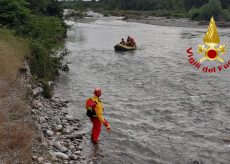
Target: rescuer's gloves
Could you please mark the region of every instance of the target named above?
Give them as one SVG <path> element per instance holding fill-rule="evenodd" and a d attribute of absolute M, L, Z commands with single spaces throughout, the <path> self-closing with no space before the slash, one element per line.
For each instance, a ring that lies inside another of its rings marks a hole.
<path fill-rule="evenodd" d="M 108 132 L 109 130 L 110 132 L 111 128 L 108 121 L 106 120 L 105 119 L 104 125 L 107 129 Z"/>

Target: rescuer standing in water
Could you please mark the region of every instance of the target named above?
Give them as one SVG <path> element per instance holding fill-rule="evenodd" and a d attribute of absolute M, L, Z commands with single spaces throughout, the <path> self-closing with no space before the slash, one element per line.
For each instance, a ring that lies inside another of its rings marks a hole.
<path fill-rule="evenodd" d="M 98 141 L 99 136 L 101 131 L 101 124 L 103 124 L 107 129 L 107 131 L 110 131 L 111 129 L 109 123 L 103 116 L 103 112 L 104 110 L 103 105 L 99 97 L 100 97 L 102 93 L 100 88 L 96 88 L 94 91 L 94 96 L 86 101 L 86 106 L 87 112 L 86 114 L 90 119 L 93 125 L 91 136 L 91 138 L 92 142 L 96 144 Z"/>

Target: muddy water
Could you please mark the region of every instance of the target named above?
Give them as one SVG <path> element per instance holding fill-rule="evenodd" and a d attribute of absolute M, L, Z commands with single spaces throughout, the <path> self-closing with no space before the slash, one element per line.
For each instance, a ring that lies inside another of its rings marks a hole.
<path fill-rule="evenodd" d="M 78 23 L 69 30 L 66 46 L 72 53 L 68 58 L 71 70 L 68 75 L 62 75 L 59 80 L 57 88 L 58 95 L 70 101 L 68 109 L 73 115 L 83 120 L 83 130 L 86 134 L 83 144 L 83 151 L 86 158 L 85 163 L 138 164 L 170 163 L 175 164 L 197 163 L 208 164 L 230 163 L 230 69 L 214 73 L 205 73 L 189 64 L 186 49 L 192 47 L 196 51 L 198 44 L 202 44 L 202 39 L 207 29 L 166 27 L 126 22 L 110 17 L 108 18 L 101 18 L 94 22 L 88 23 Z M 102 101 L 105 107 L 105 116 L 110 122 L 112 130 L 108 135 L 103 127 L 100 139 L 100 143 L 95 146 L 90 143 L 90 137 L 91 123 L 85 115 L 84 105 L 86 98 L 92 96 L 93 88 L 98 86 L 103 89 Z M 117 53 L 113 51 L 113 46 L 123 37 L 128 35 L 134 36 L 138 46 L 137 51 Z M 230 49 L 230 29 L 218 29 L 222 40 Z M 217 62 L 203 62 L 210 66 L 221 64 Z M 230 53 L 226 53 L 224 60 L 230 59 Z M 196 58 L 202 57 L 197 54 Z"/>

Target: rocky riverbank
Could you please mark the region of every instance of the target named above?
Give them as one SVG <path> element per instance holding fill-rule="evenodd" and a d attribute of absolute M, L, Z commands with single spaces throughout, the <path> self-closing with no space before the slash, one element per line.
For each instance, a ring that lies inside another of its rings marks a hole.
<path fill-rule="evenodd" d="M 180 27 L 196 27 L 200 26 L 199 22 L 197 21 L 191 21 L 190 19 L 186 18 L 173 18 L 161 17 L 147 16 L 149 17 L 145 17 L 139 18 L 141 17 L 135 18 L 124 18 L 125 21 L 132 22 L 142 23 L 147 24 L 163 26 L 167 26 Z"/>
<path fill-rule="evenodd" d="M 33 154 L 32 158 L 34 163 L 64 163 L 68 164 L 79 163 L 85 159 L 84 155 L 82 153 L 82 148 L 80 145 L 83 139 L 84 134 L 80 132 L 81 126 L 81 122 L 77 118 L 73 118 L 73 116 L 69 115 L 65 108 L 68 106 L 68 101 L 61 100 L 56 97 L 49 100 L 42 97 L 40 94 L 42 91 L 42 87 L 38 87 L 33 90 L 33 95 L 34 97 L 32 103 L 32 109 L 31 111 L 33 119 L 36 121 L 36 128 L 38 132 L 34 139 L 33 148 Z"/>
<path fill-rule="evenodd" d="M 207 27 L 209 23 L 208 21 L 193 21 L 188 18 L 178 18 L 160 17 L 151 16 L 145 17 L 144 16 L 142 17 L 132 18 L 124 17 L 123 21 L 124 20 L 130 22 L 134 22 L 147 24 L 163 26 L 183 27 L 193 27 L 191 28 L 200 27 Z M 230 22 L 216 22 L 217 26 L 220 27 L 230 27 Z"/>

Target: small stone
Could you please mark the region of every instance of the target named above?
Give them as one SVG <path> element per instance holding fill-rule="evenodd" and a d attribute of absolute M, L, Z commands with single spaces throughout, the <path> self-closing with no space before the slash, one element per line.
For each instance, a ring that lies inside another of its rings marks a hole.
<path fill-rule="evenodd" d="M 81 154 L 81 151 L 78 151 L 74 152 L 74 154 L 79 155 Z"/>
<path fill-rule="evenodd" d="M 54 147 L 61 151 L 62 152 L 67 152 L 69 150 L 64 146 L 59 143 L 60 142 L 55 142 L 54 145 Z"/>
<path fill-rule="evenodd" d="M 47 120 L 43 117 L 40 117 L 39 119 L 39 123 L 42 124 Z"/>
<path fill-rule="evenodd" d="M 47 130 L 46 133 L 49 137 L 52 137 L 54 135 L 53 131 L 49 130 Z"/>
<path fill-rule="evenodd" d="M 33 89 L 32 93 L 33 91 L 33 97 L 37 97 L 39 95 L 43 92 L 43 88 L 40 87 L 36 87 L 38 88 Z"/>
<path fill-rule="evenodd" d="M 38 160 L 39 163 L 42 163 L 44 159 L 43 157 L 39 157 Z"/>
<path fill-rule="evenodd" d="M 69 156 L 63 153 L 59 152 L 55 152 L 54 154 L 57 158 L 64 159 L 68 160 L 69 158 Z"/>
<path fill-rule="evenodd" d="M 71 160 L 75 160 L 79 158 L 74 154 L 70 154 L 72 155 L 69 155 L 69 157 Z"/>
<path fill-rule="evenodd" d="M 62 129 L 62 125 L 54 125 L 54 130 L 56 131 L 60 131 Z"/>
<path fill-rule="evenodd" d="M 47 142 L 43 142 L 42 145 L 43 147 L 47 147 L 47 145 L 48 147 Z"/>
<path fill-rule="evenodd" d="M 66 136 L 66 138 L 71 139 L 76 139 L 74 138 L 78 139 L 82 139 L 83 138 L 83 134 L 79 133 L 74 133 L 68 136 Z"/>
<path fill-rule="evenodd" d="M 37 160 L 39 158 L 36 156 L 32 156 L 33 161 L 34 160 Z"/>
<path fill-rule="evenodd" d="M 73 121 L 74 119 L 72 115 L 67 115 L 65 116 L 68 121 Z"/>
<path fill-rule="evenodd" d="M 75 149 L 75 146 L 71 145 L 69 147 L 70 151 L 71 150 Z"/>
<path fill-rule="evenodd" d="M 61 132 L 57 132 L 56 134 L 57 136 L 61 136 L 63 134 Z"/>

